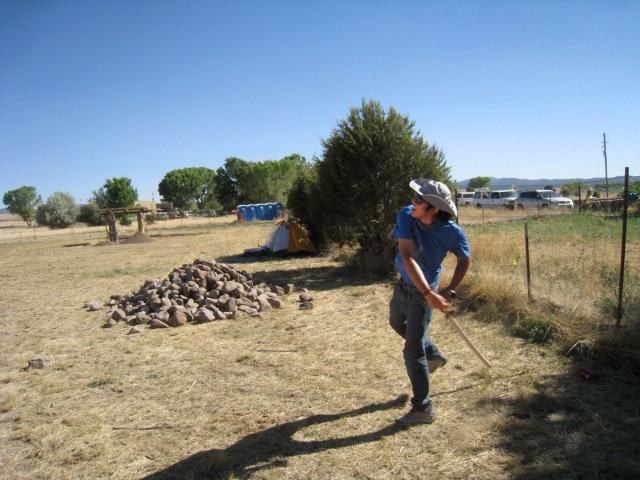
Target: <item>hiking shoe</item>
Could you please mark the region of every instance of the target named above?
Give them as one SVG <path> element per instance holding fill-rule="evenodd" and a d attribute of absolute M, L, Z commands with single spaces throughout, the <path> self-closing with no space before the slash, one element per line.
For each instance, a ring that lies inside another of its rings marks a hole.
<path fill-rule="evenodd" d="M 442 353 L 439 353 L 438 355 L 427 359 L 428 363 L 429 371 L 430 374 L 432 374 L 439 368 L 445 366 L 448 360 L 447 359 Z"/>
<path fill-rule="evenodd" d="M 408 413 L 399 418 L 395 420 L 395 423 L 401 425 L 405 426 L 423 424 L 430 424 L 435 420 L 436 416 L 432 408 L 425 412 L 412 408 Z"/>

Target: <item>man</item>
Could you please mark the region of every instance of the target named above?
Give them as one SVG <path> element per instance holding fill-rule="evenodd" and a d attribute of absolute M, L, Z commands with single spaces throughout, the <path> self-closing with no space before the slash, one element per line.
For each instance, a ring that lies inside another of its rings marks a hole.
<path fill-rule="evenodd" d="M 395 288 L 390 303 L 390 325 L 405 341 L 403 355 L 407 372 L 412 386 L 411 410 L 405 415 L 396 420 L 397 424 L 406 425 L 430 423 L 436 419 L 429 393 L 430 374 L 447 363 L 447 358 L 430 341 L 427 333 L 434 308 L 446 312 L 450 307 L 451 291 L 455 290 L 463 279 L 470 265 L 470 251 L 465 232 L 451 219 L 457 217 L 457 210 L 449 189 L 443 183 L 422 178 L 411 180 L 409 187 L 413 190 L 412 204 L 400 209 L 392 236 L 398 240 L 398 253 L 395 262 L 401 277 Z M 450 283 L 443 289 L 438 289 L 439 277 L 442 267 L 442 262 L 449 251 L 458 258 Z"/>

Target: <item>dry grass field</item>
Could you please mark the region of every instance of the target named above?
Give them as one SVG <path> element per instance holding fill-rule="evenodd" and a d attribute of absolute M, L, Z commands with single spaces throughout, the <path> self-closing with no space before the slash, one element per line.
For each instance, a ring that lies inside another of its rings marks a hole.
<path fill-rule="evenodd" d="M 512 337 L 501 324 L 476 319 L 476 313 L 461 309 L 456 317 L 494 367 L 484 367 L 441 313 L 435 314 L 430 335 L 449 357 L 449 364 L 432 376 L 432 393 L 438 418 L 432 425 L 398 429 L 392 421 L 406 411 L 410 388 L 402 362 L 402 342 L 387 325 L 387 307 L 393 281 L 357 277 L 329 255 L 275 260 L 239 258 L 243 249 L 264 243 L 274 224 L 267 222 L 239 225 L 228 219 L 173 220 L 148 226 L 154 243 L 103 245 L 104 229 L 76 228 L 71 232 L 32 232 L 17 221 L 0 223 L 0 327 L 0 479 L 425 479 L 595 479 L 640 478 L 640 387 L 626 371 L 563 355 L 566 351 Z M 314 298 L 314 310 L 299 310 L 296 293 L 284 297 L 286 308 L 267 312 L 260 318 L 243 318 L 128 335 L 129 326 L 102 328 L 107 310 L 88 312 L 85 303 L 137 290 L 147 278 L 164 278 L 175 268 L 199 258 L 220 260 L 270 282 L 307 288 Z M 513 255 L 491 259 L 495 244 L 480 227 L 469 234 L 477 257 L 468 281 L 497 283 L 489 265 L 516 278 L 512 260 L 523 261 L 513 244 L 518 234 L 506 235 L 500 249 Z M 55 363 L 43 369 L 20 370 L 38 355 L 53 355 Z M 601 380 L 592 383 L 574 374 L 581 365 L 598 371 Z M 522 297 L 522 283 L 512 289 Z M 121 237 L 134 233 L 123 229 Z"/>

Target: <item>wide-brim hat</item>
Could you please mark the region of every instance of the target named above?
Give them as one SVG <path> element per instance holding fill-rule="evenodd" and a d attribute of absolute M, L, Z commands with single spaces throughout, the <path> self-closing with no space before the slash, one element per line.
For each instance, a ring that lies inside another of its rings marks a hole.
<path fill-rule="evenodd" d="M 444 183 L 423 178 L 419 178 L 411 180 L 409 187 L 418 194 L 428 203 L 439 209 L 447 212 L 457 218 L 457 209 L 449 189 Z"/>

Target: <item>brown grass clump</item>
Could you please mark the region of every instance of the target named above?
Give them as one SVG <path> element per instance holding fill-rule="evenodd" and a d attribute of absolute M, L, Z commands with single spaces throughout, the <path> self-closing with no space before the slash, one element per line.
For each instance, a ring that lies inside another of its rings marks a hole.
<path fill-rule="evenodd" d="M 478 317 L 504 324 L 512 334 L 537 343 L 555 341 L 557 346 L 567 352 L 584 354 L 640 373 L 640 363 L 635 346 L 639 324 L 637 313 L 640 303 L 637 287 L 640 282 L 634 267 L 640 265 L 640 256 L 632 254 L 627 258 L 628 272 L 624 299 L 625 317 L 622 331 L 613 332 L 617 302 L 617 287 L 620 249 L 611 227 L 619 227 L 602 217 L 572 216 L 564 215 L 529 221 L 530 252 L 530 284 L 527 283 L 523 225 L 498 224 L 471 228 L 475 258 L 467 289 L 467 306 L 475 310 Z M 631 235 L 630 251 L 634 253 L 634 241 Z"/>
<path fill-rule="evenodd" d="M 432 376 L 432 394 L 438 418 L 433 425 L 399 429 L 392 420 L 405 413 L 410 390 L 402 360 L 402 341 L 387 325 L 388 305 L 393 281 L 359 277 L 329 255 L 272 260 L 240 258 L 243 249 L 263 243 L 274 225 L 268 222 L 240 225 L 232 223 L 221 225 L 193 225 L 149 231 L 153 244 L 118 244 L 105 249 L 93 246 L 104 239 L 91 234 L 0 241 L 3 284 L 0 294 L 3 334 L 0 339 L 0 478 L 185 479 L 357 479 L 390 479 L 635 478 L 640 474 L 638 386 L 625 372 L 582 358 L 579 363 L 535 342 L 508 336 L 501 324 L 479 321 L 464 301 L 474 287 L 470 279 L 461 290 L 457 319 L 494 367 L 485 369 L 441 313 L 434 315 L 430 335 L 449 357 L 449 363 Z M 296 296 L 285 297 L 286 308 L 257 317 L 127 335 L 127 327 L 101 328 L 105 312 L 88 312 L 85 303 L 138 289 L 149 278 L 164 278 L 171 269 L 200 257 L 222 260 L 269 282 L 307 287 L 314 298 L 314 310 L 299 310 Z M 497 286 L 485 289 L 514 311 L 525 294 L 520 273 L 505 260 L 493 255 L 511 282 L 514 300 L 499 292 L 499 278 L 491 279 L 479 233 L 470 231 L 476 256 L 473 275 Z M 43 354 L 54 355 L 56 363 L 44 369 L 20 370 L 28 360 Z M 574 374 L 580 365 L 598 372 L 601 381 L 591 383 Z"/>

